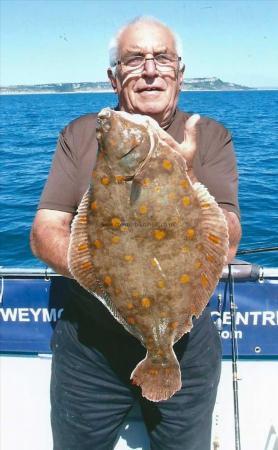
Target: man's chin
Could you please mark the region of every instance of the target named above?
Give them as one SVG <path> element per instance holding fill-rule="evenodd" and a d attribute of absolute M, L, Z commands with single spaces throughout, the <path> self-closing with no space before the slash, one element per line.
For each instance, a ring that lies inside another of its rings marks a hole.
<path fill-rule="evenodd" d="M 154 100 L 152 101 L 146 101 L 142 104 L 138 103 L 136 106 L 136 113 L 141 114 L 153 116 L 157 116 L 163 114 L 167 106 L 166 106 L 164 102 L 163 105 L 159 104 L 161 103 Z"/>

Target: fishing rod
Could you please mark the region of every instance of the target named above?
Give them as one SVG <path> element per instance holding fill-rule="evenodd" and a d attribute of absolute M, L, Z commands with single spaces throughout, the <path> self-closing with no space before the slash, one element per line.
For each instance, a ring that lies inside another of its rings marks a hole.
<path fill-rule="evenodd" d="M 234 297 L 234 280 L 232 270 L 233 262 L 228 265 L 228 281 L 229 301 L 230 305 L 231 327 L 232 360 L 232 371 L 233 379 L 232 377 L 233 387 L 234 413 L 235 446 L 235 450 L 241 450 L 240 430 L 239 411 L 238 384 L 239 379 L 238 376 L 238 369 L 237 365 L 238 357 L 238 346 L 236 334 L 236 310 L 237 308 Z M 239 250 L 236 255 L 239 255 L 278 251 L 278 247 L 275 246 L 271 247 L 263 247 L 252 249 L 247 249 Z M 219 303 L 219 313 L 222 306 Z"/>
<path fill-rule="evenodd" d="M 230 305 L 231 327 L 231 332 L 232 354 L 232 364 L 233 386 L 234 414 L 235 438 L 235 450 L 241 450 L 240 433 L 239 411 L 238 390 L 238 372 L 237 368 L 238 354 L 238 350 L 236 332 L 236 304 L 234 300 L 234 282 L 232 272 L 232 264 L 228 264 L 228 281 L 229 297 Z"/>
<path fill-rule="evenodd" d="M 237 254 L 238 255 L 250 254 L 257 253 L 263 253 L 267 252 L 278 251 L 278 247 L 276 246 L 272 246 L 274 247 L 264 247 L 252 249 L 243 249 L 238 251 Z"/>

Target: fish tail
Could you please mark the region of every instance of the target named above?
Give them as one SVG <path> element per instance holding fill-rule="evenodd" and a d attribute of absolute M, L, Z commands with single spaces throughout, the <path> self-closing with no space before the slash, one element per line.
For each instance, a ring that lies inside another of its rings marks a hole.
<path fill-rule="evenodd" d="M 149 354 L 146 355 L 145 359 L 138 363 L 131 375 L 132 383 L 141 387 L 142 391 L 142 396 L 151 401 L 156 402 L 168 399 L 174 395 L 177 391 L 181 389 L 181 376 L 180 367 L 175 354 L 172 349 L 166 364 L 164 361 L 163 364 L 153 360 Z"/>

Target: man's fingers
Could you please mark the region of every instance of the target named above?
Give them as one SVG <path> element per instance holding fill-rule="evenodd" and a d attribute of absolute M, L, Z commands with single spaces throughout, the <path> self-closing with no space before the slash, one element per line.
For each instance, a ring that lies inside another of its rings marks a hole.
<path fill-rule="evenodd" d="M 197 147 L 197 129 L 196 125 L 200 119 L 200 115 L 196 114 L 194 114 L 187 120 L 185 124 L 184 139 L 183 143 L 181 145 L 183 155 L 187 161 L 188 167 L 192 167 L 193 161 Z"/>
<path fill-rule="evenodd" d="M 185 133 L 184 135 L 187 146 L 189 143 L 186 141 L 194 141 L 191 143 L 196 145 L 196 135 L 197 131 L 196 129 L 196 125 L 200 119 L 200 115 L 198 114 L 194 114 L 186 121 L 185 126 Z"/>

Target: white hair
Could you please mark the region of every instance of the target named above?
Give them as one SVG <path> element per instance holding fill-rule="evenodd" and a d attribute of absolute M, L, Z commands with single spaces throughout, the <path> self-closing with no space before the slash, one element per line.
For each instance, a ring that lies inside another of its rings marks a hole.
<path fill-rule="evenodd" d="M 167 25 L 160 21 L 152 17 L 148 16 L 139 16 L 132 20 L 127 23 L 117 31 L 110 41 L 108 49 L 109 49 L 109 60 L 111 68 L 115 67 L 119 58 L 119 44 L 120 38 L 123 32 L 129 27 L 136 24 L 149 24 L 163 27 L 169 30 L 174 40 L 175 46 L 178 56 L 182 57 L 183 50 L 182 45 L 182 41 L 179 35 L 171 30 Z"/>

